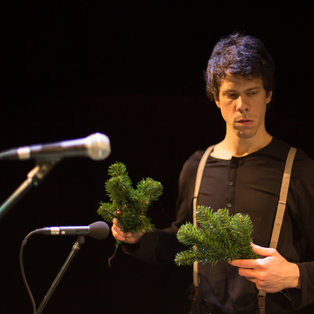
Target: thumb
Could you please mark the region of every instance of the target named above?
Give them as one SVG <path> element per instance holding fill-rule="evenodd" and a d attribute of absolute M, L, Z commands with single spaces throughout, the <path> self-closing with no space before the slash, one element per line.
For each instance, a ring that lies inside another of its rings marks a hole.
<path fill-rule="evenodd" d="M 257 254 L 261 256 L 267 257 L 268 256 L 272 256 L 277 254 L 277 250 L 273 248 L 268 248 L 257 245 L 253 243 L 251 243 L 251 247 L 253 251 Z"/>

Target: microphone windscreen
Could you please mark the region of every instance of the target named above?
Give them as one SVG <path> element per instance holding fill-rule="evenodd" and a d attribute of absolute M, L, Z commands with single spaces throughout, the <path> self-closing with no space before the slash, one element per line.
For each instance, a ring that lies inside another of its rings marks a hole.
<path fill-rule="evenodd" d="M 99 239 L 99 240 L 104 239 L 109 235 L 109 230 L 110 232 L 109 226 L 103 221 L 98 221 L 89 225 L 90 229 L 89 237 L 90 235 L 92 238 Z"/>

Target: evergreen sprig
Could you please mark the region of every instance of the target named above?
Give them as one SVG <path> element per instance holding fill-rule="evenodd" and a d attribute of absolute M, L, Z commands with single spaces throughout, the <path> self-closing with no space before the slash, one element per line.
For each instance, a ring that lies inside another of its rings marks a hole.
<path fill-rule="evenodd" d="M 136 189 L 132 188 L 132 183 L 128 175 L 126 167 L 123 163 L 117 162 L 108 167 L 108 175 L 111 177 L 105 183 L 105 187 L 106 193 L 109 198 L 110 202 L 101 202 L 97 212 L 107 222 L 112 223 L 113 218 L 117 218 L 123 232 L 129 232 L 134 233 L 142 231 L 149 232 L 153 230 L 154 226 L 146 215 L 150 204 L 159 198 L 163 191 L 163 187 L 161 183 L 150 178 L 143 179 L 137 183 Z M 115 250 L 112 256 L 108 260 L 109 267 L 111 265 L 111 261 L 114 257 L 117 251 L 120 241 L 116 240 Z"/>
<path fill-rule="evenodd" d="M 252 241 L 251 236 L 253 229 L 252 223 L 249 216 L 238 213 L 232 216 L 226 208 L 220 209 L 215 212 L 211 208 L 203 206 L 198 206 L 196 213 L 196 218 L 201 228 L 198 228 L 189 222 L 181 226 L 177 233 L 178 240 L 189 247 L 187 250 L 177 253 L 175 259 L 175 263 L 180 266 L 183 265 L 191 265 L 196 261 L 207 263 L 216 264 L 218 261 L 225 260 L 258 258 L 259 256 L 253 252 L 250 246 Z"/>
<path fill-rule="evenodd" d="M 117 162 L 109 166 L 108 174 L 111 178 L 105 182 L 105 187 L 106 193 L 110 200 L 110 202 L 101 202 L 98 210 L 98 214 L 101 215 L 104 220 L 112 224 L 112 218 L 117 218 L 121 227 L 122 231 L 127 232 L 152 231 L 154 226 L 146 215 L 150 204 L 157 199 L 162 194 L 163 190 L 161 183 L 150 178 L 143 179 L 137 183 L 136 189 L 132 188 L 132 183 L 128 175 L 126 167 L 123 163 Z"/>

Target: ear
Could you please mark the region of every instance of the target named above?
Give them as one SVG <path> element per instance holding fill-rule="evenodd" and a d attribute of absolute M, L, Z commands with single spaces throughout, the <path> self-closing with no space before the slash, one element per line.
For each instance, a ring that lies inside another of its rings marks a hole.
<path fill-rule="evenodd" d="M 266 96 L 266 104 L 269 104 L 272 98 L 272 91 L 270 90 Z"/>
<path fill-rule="evenodd" d="M 214 96 L 214 100 L 216 104 L 217 107 L 220 108 L 220 103 L 219 99 L 215 94 Z"/>

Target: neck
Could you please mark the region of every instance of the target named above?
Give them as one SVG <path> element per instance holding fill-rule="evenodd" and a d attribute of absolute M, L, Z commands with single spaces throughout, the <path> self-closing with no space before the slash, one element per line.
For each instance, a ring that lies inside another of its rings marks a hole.
<path fill-rule="evenodd" d="M 262 136 L 255 136 L 251 138 L 241 138 L 237 136 L 231 135 L 227 133 L 223 141 L 217 144 L 212 155 L 214 157 L 224 159 L 230 159 L 233 157 L 242 157 L 249 154 L 253 153 L 259 150 L 268 145 L 272 141 L 272 137 L 269 133 L 265 132 Z"/>

